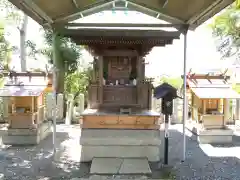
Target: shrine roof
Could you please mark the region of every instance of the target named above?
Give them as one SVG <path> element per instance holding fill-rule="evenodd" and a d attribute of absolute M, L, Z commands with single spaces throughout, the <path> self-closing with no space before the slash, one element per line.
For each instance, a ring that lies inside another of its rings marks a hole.
<path fill-rule="evenodd" d="M 104 10 L 121 9 L 128 10 L 133 10 L 138 11 L 156 18 L 161 19 L 170 23 L 179 24 L 189 24 L 191 29 L 194 29 L 229 5 L 235 1 L 233 0 L 60 0 L 8 0 L 13 4 L 20 9 L 24 11 L 23 12 L 42 25 L 51 25 L 57 23 L 65 22 L 69 22 Z"/>
<path fill-rule="evenodd" d="M 0 89 L 0 97 L 22 97 L 31 96 L 36 97 L 42 94 L 43 92 L 46 87 L 47 86 L 4 86 L 4 87 Z"/>
<path fill-rule="evenodd" d="M 228 99 L 240 99 L 240 94 L 239 94 L 231 88 L 220 88 L 213 87 L 209 88 L 192 88 L 192 90 L 196 95 L 197 96 L 202 99 L 217 99 L 221 98 Z"/>
<path fill-rule="evenodd" d="M 66 28 L 61 30 L 61 34 L 67 37 L 71 37 L 77 44 L 83 45 L 106 44 L 146 44 L 152 46 L 165 46 L 166 44 L 170 44 L 172 43 L 174 39 L 179 39 L 180 37 L 180 32 L 178 31 L 167 31 L 156 29 L 135 29 L 133 28 L 123 29 L 115 27 L 116 28 L 97 28 L 81 27 L 79 28 L 72 29 Z"/>

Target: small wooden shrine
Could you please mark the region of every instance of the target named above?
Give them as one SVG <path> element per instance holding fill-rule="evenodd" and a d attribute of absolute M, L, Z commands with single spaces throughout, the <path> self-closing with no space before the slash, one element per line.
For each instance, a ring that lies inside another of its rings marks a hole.
<path fill-rule="evenodd" d="M 25 73 L 7 72 L 2 74 L 5 76 L 5 83 L 4 87 L 0 91 L 0 97 L 9 97 L 8 104 L 8 116 L 7 123 L 8 121 L 7 131 L 17 130 L 21 131 L 22 130 L 26 131 L 27 130 L 36 129 L 34 130 L 40 129 L 44 123 L 45 117 L 45 102 L 44 98 L 46 90 L 50 87 L 52 82 L 51 75 L 47 75 L 46 73 L 33 73 L 29 72 Z M 4 143 L 9 144 L 15 144 L 15 143 L 19 144 L 21 142 L 15 142 L 9 137 L 5 136 L 3 139 Z M 49 129 L 48 125 L 46 128 Z"/>
<path fill-rule="evenodd" d="M 152 88 L 152 84 L 150 79 L 145 78 L 145 60 L 144 58 L 154 46 L 164 46 L 167 44 L 171 44 L 173 40 L 179 38 L 180 33 L 175 31 L 149 30 L 123 29 L 125 30 L 115 29 L 89 29 L 82 28 L 80 29 L 71 29 L 65 30 L 64 35 L 70 37 L 78 44 L 87 45 L 88 49 L 94 57 L 93 66 L 93 72 L 90 84 L 88 88 L 88 108 L 83 114 L 82 128 L 97 128 L 144 129 L 160 129 L 157 123 L 159 114 L 151 111 Z"/>
<path fill-rule="evenodd" d="M 192 114 L 192 119 L 197 120 L 197 122 L 202 123 L 205 127 L 214 128 L 218 128 L 222 127 L 227 123 L 229 116 L 230 107 L 227 101 L 229 99 L 233 99 L 240 98 L 239 94 L 233 90 L 229 81 L 230 77 L 223 74 L 217 74 L 213 75 L 207 74 L 195 74 L 193 73 L 188 75 L 188 84 L 189 92 L 191 96 Z"/>
<path fill-rule="evenodd" d="M 229 99 L 236 99 L 240 98 L 239 94 L 233 90 L 230 81 L 230 76 L 225 75 L 226 71 L 225 73 L 211 74 L 201 74 L 189 73 L 187 80 L 188 96 L 191 101 L 189 104 L 191 104 L 191 113 L 194 126 L 193 128 L 195 132 L 197 132 L 199 136 L 199 141 L 203 143 L 228 143 L 232 141 L 232 137 L 233 133 L 231 129 L 228 129 L 227 124 L 230 120 L 231 117 L 230 112 L 230 106 Z"/>

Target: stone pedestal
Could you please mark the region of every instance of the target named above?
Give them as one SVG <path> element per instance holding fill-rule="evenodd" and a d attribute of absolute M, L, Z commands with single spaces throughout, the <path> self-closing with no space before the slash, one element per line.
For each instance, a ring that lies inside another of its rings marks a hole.
<path fill-rule="evenodd" d="M 234 131 L 226 127 L 225 129 L 202 129 L 195 127 L 193 127 L 192 130 L 197 136 L 198 142 L 202 144 L 223 144 L 232 143 L 233 132 Z"/>
<path fill-rule="evenodd" d="M 81 154 L 81 161 L 91 161 L 94 157 L 113 158 L 146 158 L 150 161 L 160 161 L 160 143 L 161 145 L 160 136 L 160 130 L 109 130 L 105 129 L 103 130 L 99 130 L 83 129 L 81 133 L 80 142 L 82 147 Z"/>
<path fill-rule="evenodd" d="M 228 99 L 224 99 L 224 123 L 227 124 L 232 124 L 233 122 L 233 118 L 231 117 L 230 108 L 230 100 Z"/>
<path fill-rule="evenodd" d="M 7 128 L 5 127 L 1 129 L 2 139 L 3 144 L 12 145 L 34 145 L 39 144 L 41 140 L 45 139 L 51 132 L 51 124 L 50 122 L 46 122 L 41 124 L 35 129 L 13 129 Z"/>
<path fill-rule="evenodd" d="M 80 140 L 76 141 L 62 143 L 60 149 L 55 158 L 58 160 L 62 154 L 67 152 L 72 160 L 80 162 L 88 162 L 93 160 L 93 158 L 145 158 L 149 161 L 155 162 L 160 160 L 160 143 L 161 145 L 160 136 L 160 130 L 125 130 L 121 129 L 115 130 L 111 129 L 82 129 L 81 133 Z"/>

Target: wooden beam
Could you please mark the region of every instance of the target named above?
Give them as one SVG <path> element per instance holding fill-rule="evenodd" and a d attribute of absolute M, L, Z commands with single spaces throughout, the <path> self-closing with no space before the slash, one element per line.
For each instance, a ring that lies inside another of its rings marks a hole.
<path fill-rule="evenodd" d="M 180 32 L 172 31 L 155 30 L 151 30 L 141 29 L 142 30 L 134 29 L 111 29 L 97 28 L 99 29 L 89 28 L 88 28 L 68 29 L 64 28 L 66 29 L 59 29 L 60 35 L 61 33 L 64 36 L 72 37 L 70 36 L 86 37 L 95 37 L 99 38 L 104 37 L 127 37 L 132 38 L 136 37 L 141 38 L 156 38 L 161 39 L 159 38 L 166 39 L 179 39 L 181 34 Z"/>
<path fill-rule="evenodd" d="M 211 79 L 211 80 L 215 79 L 226 80 L 230 79 L 230 76 L 215 75 L 208 75 L 206 78 L 206 75 L 199 74 L 195 74 L 194 76 L 189 75 L 191 76 L 187 79 L 193 80 L 191 79 Z M 182 76 L 181 76 L 182 78 L 184 77 Z"/>
<path fill-rule="evenodd" d="M 104 55 L 102 56 L 119 56 L 130 57 L 134 57 L 138 56 L 138 52 L 135 50 L 104 50 L 102 54 Z"/>
<path fill-rule="evenodd" d="M 5 77 L 7 77 L 11 74 L 9 73 L 13 73 L 11 75 L 14 77 L 19 76 L 23 76 L 30 77 L 28 76 L 35 77 L 43 77 L 45 76 L 52 77 L 52 73 L 40 72 L 19 72 L 11 71 L 13 72 L 4 71 L 6 72 L 1 72 L 1 74 Z"/>
<path fill-rule="evenodd" d="M 118 27 L 141 28 L 147 28 L 145 27 L 152 28 L 174 28 L 178 29 L 183 27 L 183 24 L 162 24 L 158 23 L 150 24 L 145 23 L 139 24 L 140 23 L 135 24 L 131 23 L 57 23 L 53 26 L 60 27 L 64 26 L 67 27 L 96 27 L 100 28 L 105 27 Z"/>

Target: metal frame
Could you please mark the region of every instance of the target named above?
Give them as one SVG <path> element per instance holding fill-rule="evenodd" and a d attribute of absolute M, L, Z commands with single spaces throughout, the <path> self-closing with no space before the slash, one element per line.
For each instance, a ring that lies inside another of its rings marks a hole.
<path fill-rule="evenodd" d="M 21 9 L 27 14 L 32 16 L 32 18 L 39 22 L 41 25 L 51 27 L 53 23 L 67 22 L 75 20 L 104 10 L 117 9 L 121 9 L 136 10 L 146 14 L 150 16 L 170 22 L 175 24 L 177 23 L 181 24 L 185 24 L 185 23 L 190 25 L 189 30 L 193 30 L 205 21 L 226 7 L 234 2 L 234 0 L 215 0 L 209 7 L 205 9 L 201 9 L 191 18 L 187 20 L 183 20 L 169 15 L 165 13 L 161 12 L 161 8 L 163 11 L 168 3 L 168 0 L 165 1 L 160 4 L 161 7 L 157 8 L 150 7 L 146 7 L 146 4 L 142 4 L 134 0 L 105 0 L 95 1 L 91 4 L 90 4 L 83 8 L 80 7 L 75 0 L 72 0 L 72 2 L 76 8 L 75 12 L 73 14 L 66 16 L 64 15 L 61 17 L 54 19 L 50 17 L 38 6 L 34 2 L 34 0 L 8 0 Z M 116 2 L 122 2 L 123 5 L 120 7 L 116 6 Z"/>
<path fill-rule="evenodd" d="M 98 2 L 81 9 L 79 7 L 79 12 L 77 12 L 69 16 L 58 18 L 55 20 L 54 21 L 55 23 L 65 21 L 69 22 L 78 18 L 82 18 L 82 17 L 90 15 L 94 13 L 100 12 L 104 10 L 119 9 L 126 8 L 129 10 L 133 10 L 138 11 L 156 18 L 168 21 L 168 22 L 180 24 L 184 24 L 184 21 L 181 20 L 162 13 L 156 10 L 151 9 L 146 7 L 145 6 L 134 3 L 132 0 L 112 0 L 104 3 L 100 2 Z M 125 2 L 125 7 L 117 7 L 113 5 L 117 2 Z"/>
<path fill-rule="evenodd" d="M 184 36 L 184 50 L 183 48 L 184 54 L 184 59 L 183 66 L 184 64 L 183 71 L 183 117 L 182 121 L 183 125 L 183 152 L 182 161 L 185 161 L 186 157 L 186 131 L 185 133 L 186 128 L 185 125 L 186 127 L 187 110 L 188 107 L 187 102 L 187 35 L 189 27 L 189 25 L 185 25 L 185 26 L 182 31 L 182 33 Z"/>
<path fill-rule="evenodd" d="M 52 24 L 54 21 L 40 8 L 32 1 L 34 0 L 23 0 L 20 2 L 24 5 L 25 4 L 28 6 L 26 7 L 31 7 L 33 11 L 40 15 L 43 19 L 47 21 L 47 24 Z"/>

